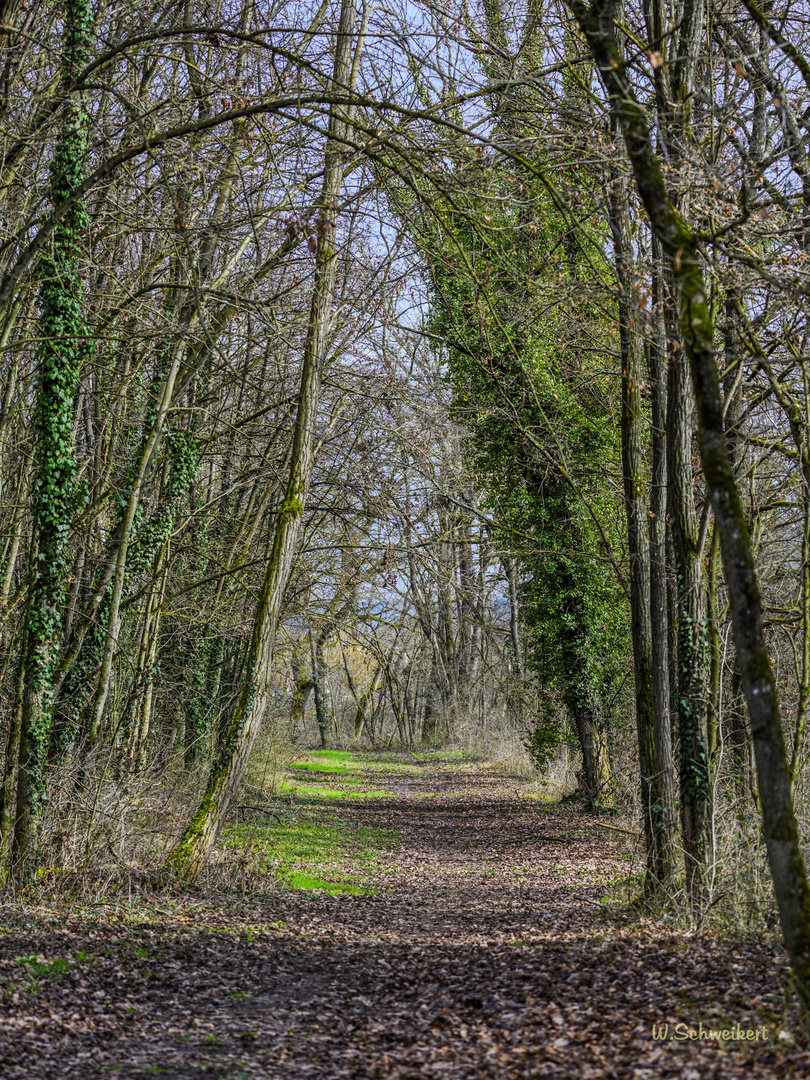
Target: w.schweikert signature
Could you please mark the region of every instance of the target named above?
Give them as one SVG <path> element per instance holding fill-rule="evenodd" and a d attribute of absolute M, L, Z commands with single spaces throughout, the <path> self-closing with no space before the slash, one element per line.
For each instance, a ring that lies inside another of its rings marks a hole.
<path fill-rule="evenodd" d="M 670 1025 L 670 1023 L 652 1024 L 652 1039 L 658 1041 L 715 1041 L 719 1042 L 734 1041 L 766 1041 L 770 1039 L 770 1029 L 766 1027 L 745 1028 L 738 1024 L 728 1028 L 715 1028 L 706 1026 L 700 1021 L 697 1027 L 684 1023 Z"/>

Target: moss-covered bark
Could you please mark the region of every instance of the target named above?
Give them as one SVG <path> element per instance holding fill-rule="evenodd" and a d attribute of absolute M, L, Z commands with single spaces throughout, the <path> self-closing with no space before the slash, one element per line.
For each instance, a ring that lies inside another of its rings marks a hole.
<path fill-rule="evenodd" d="M 667 452 L 668 482 L 667 502 L 674 557 L 677 639 L 674 682 L 676 690 L 672 711 L 679 737 L 679 768 L 682 835 L 687 893 L 693 905 L 699 907 L 703 898 L 709 847 L 710 789 L 706 740 L 708 681 L 706 638 L 706 596 L 692 478 L 692 408 L 687 357 L 682 347 L 677 317 L 674 311 L 668 330 Z"/>
<path fill-rule="evenodd" d="M 649 512 L 651 657 L 654 705 L 654 731 L 657 800 L 655 850 L 657 862 L 655 877 L 659 891 L 664 896 L 674 896 L 677 877 L 678 845 L 678 812 L 671 721 L 669 660 L 670 656 L 666 510 L 667 492 L 666 383 L 663 267 L 660 246 L 655 240 L 653 263 L 653 327 L 647 349 L 652 431 L 651 438 L 651 480 Z"/>

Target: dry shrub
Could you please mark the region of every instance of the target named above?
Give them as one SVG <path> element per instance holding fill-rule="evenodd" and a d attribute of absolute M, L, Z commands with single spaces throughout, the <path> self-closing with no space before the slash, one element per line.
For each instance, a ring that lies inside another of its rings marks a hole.
<path fill-rule="evenodd" d="M 149 759 L 162 764 L 126 775 L 113 765 L 114 756 L 104 747 L 82 761 L 76 754 L 60 762 L 49 783 L 42 837 L 42 867 L 28 893 L 43 901 L 71 898 L 96 901 L 132 898 L 137 895 L 179 887 L 164 871 L 166 859 L 186 827 L 205 790 L 210 767 L 210 755 L 203 756 L 189 768 L 184 762 L 182 749 L 154 746 Z M 260 732 L 242 789 L 229 820 L 238 821 L 240 803 L 273 808 L 285 765 L 294 755 L 287 731 L 272 722 L 272 716 Z M 266 883 L 249 854 L 230 848 L 216 851 L 198 883 L 206 889 L 255 892 Z"/>
<path fill-rule="evenodd" d="M 277 796 L 287 766 L 300 754 L 301 750 L 294 745 L 286 715 L 271 715 L 265 719 L 253 749 L 243 785 L 244 801 L 268 800 Z"/>
<path fill-rule="evenodd" d="M 526 726 L 498 713 L 497 717 L 487 717 L 484 724 L 479 717 L 463 716 L 453 726 L 452 744 L 456 745 L 472 758 L 487 762 L 504 775 L 524 779 L 533 779 L 538 775 L 526 747 Z"/>

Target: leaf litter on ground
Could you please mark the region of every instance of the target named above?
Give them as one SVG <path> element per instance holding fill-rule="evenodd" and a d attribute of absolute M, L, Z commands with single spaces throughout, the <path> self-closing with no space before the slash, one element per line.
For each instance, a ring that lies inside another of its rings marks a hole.
<path fill-rule="evenodd" d="M 260 889 L 248 892 L 145 890 L 138 897 L 88 904 L 6 902 L 0 911 L 0 1076 L 5 1080 L 89 1080 L 96 1077 L 255 1078 L 391 1080 L 442 1077 L 452 1080 L 511 1080 L 518 1077 L 719 1080 L 810 1075 L 807 1041 L 787 990 L 787 965 L 775 941 L 700 933 L 637 913 L 622 900 L 639 874 L 630 836 L 602 829 L 596 818 L 523 798 L 525 785 L 489 769 L 425 756 L 403 759 L 413 770 L 366 770 L 385 799 L 302 798 L 282 824 L 255 817 L 260 835 L 289 836 L 279 863 L 259 844 Z M 699 1031 L 767 1030 L 757 1040 L 655 1039 L 652 1031 Z M 294 845 L 297 822 L 319 839 L 319 850 Z M 340 880 L 357 884 L 355 893 L 317 886 Z M 297 890 L 293 876 L 311 879 Z"/>

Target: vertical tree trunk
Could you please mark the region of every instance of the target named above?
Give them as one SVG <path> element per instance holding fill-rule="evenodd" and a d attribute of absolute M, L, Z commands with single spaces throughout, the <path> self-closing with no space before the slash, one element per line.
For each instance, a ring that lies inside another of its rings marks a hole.
<path fill-rule="evenodd" d="M 14 787 L 17 776 L 18 762 L 22 725 L 22 708 L 25 678 L 24 666 L 21 666 L 18 673 L 14 707 L 11 714 L 7 739 L 2 784 L 0 788 L 0 862 L 3 868 L 0 876 L 5 877 L 5 862 L 9 852 L 9 844 L 12 828 L 12 814 L 14 802 Z"/>
<path fill-rule="evenodd" d="M 28 497 L 32 463 L 30 457 L 26 456 L 20 475 L 16 496 L 17 505 L 13 515 L 8 553 L 0 587 L 0 610 L 6 610 L 21 545 L 26 514 L 26 501 Z"/>
<path fill-rule="evenodd" d="M 576 729 L 582 756 L 582 787 L 588 807 L 611 806 L 613 794 L 611 766 L 608 745 L 604 726 L 592 707 L 587 688 L 584 662 L 573 638 L 562 644 L 562 662 L 565 669 L 564 686 L 565 704 Z"/>
<path fill-rule="evenodd" d="M 379 687 L 379 682 L 382 672 L 382 667 L 378 664 L 369 686 L 360 696 L 357 702 L 357 709 L 355 718 L 354 731 L 356 740 L 362 736 L 364 728 L 368 728 L 369 737 L 373 746 L 374 740 L 374 734 L 373 723 L 369 723 L 369 718 L 367 713 L 368 707 Z"/>
<path fill-rule="evenodd" d="M 323 653 L 323 646 L 310 629 L 309 636 L 312 671 L 312 687 L 313 691 L 317 724 L 321 747 L 327 748 L 327 734 L 328 720 L 325 690 L 325 676 L 326 666 Z"/>
<path fill-rule="evenodd" d="M 306 704 L 313 687 L 313 681 L 308 674 L 304 674 L 303 659 L 304 661 L 303 644 L 300 640 L 296 640 L 293 644 L 291 659 L 291 671 L 293 683 L 293 688 L 290 706 L 290 729 L 292 737 L 296 739 L 299 731 L 303 726 Z"/>
<path fill-rule="evenodd" d="M 33 863 L 46 787 L 45 771 L 51 722 L 53 671 L 62 636 L 62 612 L 66 574 L 66 545 L 73 518 L 76 468 L 73 430 L 75 397 L 80 367 L 87 350 L 88 334 L 84 314 L 84 295 L 79 263 L 89 216 L 81 198 L 61 218 L 53 234 L 51 252 L 41 262 L 40 313 L 41 344 L 38 351 L 38 382 L 35 406 L 35 471 L 32 500 L 37 559 L 33 575 L 26 630 L 26 649 L 16 815 L 11 863 L 21 872 L 27 872 Z M 56 208 L 75 191 L 84 179 L 84 160 L 87 149 L 87 116 L 81 96 L 73 92 L 65 103 L 65 121 L 52 164 L 52 201 Z M 64 94 L 89 59 L 93 16 L 89 0 L 65 0 L 61 81 Z"/>
<path fill-rule="evenodd" d="M 621 381 L 621 424 L 625 514 L 627 521 L 630 576 L 631 629 L 634 664 L 636 721 L 644 830 L 647 852 L 645 891 L 653 895 L 660 891 L 663 854 L 660 849 L 667 827 L 661 799 L 655 740 L 655 700 L 653 676 L 653 650 L 650 593 L 650 557 L 647 530 L 648 513 L 646 491 L 647 464 L 645 446 L 646 422 L 642 411 L 641 394 L 644 370 L 643 346 L 641 338 L 642 316 L 636 302 L 629 261 L 631 248 L 627 236 L 626 210 L 629 192 L 615 169 L 611 187 L 610 218 L 616 267 L 622 372 Z"/>
<path fill-rule="evenodd" d="M 687 367 L 688 358 L 682 348 L 673 299 L 667 306 L 668 359 L 667 422 L 668 507 L 674 549 L 677 628 L 676 715 L 679 734 L 681 819 L 687 892 L 693 904 L 699 905 L 703 894 L 709 846 L 707 842 L 710 817 L 710 792 L 706 735 L 708 698 L 708 675 L 706 641 L 706 601 L 692 479 L 692 396 Z"/>
<path fill-rule="evenodd" d="M 173 352 L 167 372 L 160 389 L 160 395 L 151 430 L 143 442 L 131 484 L 129 497 L 119 520 L 110 591 L 106 609 L 106 627 L 101 655 L 101 663 L 91 707 L 87 735 L 88 746 L 93 746 L 100 733 L 112 681 L 113 665 L 121 627 L 121 607 L 126 577 L 128 555 L 134 526 L 148 469 L 159 444 L 181 366 L 183 348 L 179 343 Z"/>
<path fill-rule="evenodd" d="M 723 386 L 726 438 L 731 467 L 738 486 L 745 466 L 746 441 L 742 429 L 744 414 L 737 369 L 742 364 L 738 334 L 735 329 L 738 320 L 737 305 L 738 299 L 734 290 L 728 290 L 725 305 L 726 325 L 724 337 L 724 366 L 726 373 Z M 725 725 L 724 739 L 728 753 L 730 772 L 743 805 L 756 801 L 752 764 L 751 744 L 739 667 L 735 653 L 732 658 L 730 678 L 721 721 Z M 750 506 L 747 502 L 745 488 L 741 487 L 740 494 L 744 512 L 750 529 Z"/>
<path fill-rule="evenodd" d="M 666 506 L 667 502 L 665 337 L 663 304 L 662 257 L 659 243 L 654 239 L 653 284 L 654 325 L 649 344 L 648 359 L 652 430 L 651 446 L 652 462 L 649 527 L 650 557 L 650 599 L 654 712 L 654 737 L 658 803 L 660 807 L 656 822 L 658 830 L 655 846 L 658 863 L 656 875 L 663 896 L 673 895 L 677 878 L 677 797 L 671 726 L 669 658 L 669 607 L 668 598 Z"/>
<path fill-rule="evenodd" d="M 313 471 L 316 445 L 315 432 L 323 369 L 327 348 L 336 275 L 336 218 L 345 162 L 345 143 L 349 127 L 349 116 L 341 107 L 333 106 L 330 117 L 320 209 L 320 235 L 316 250 L 314 288 L 302 366 L 300 388 L 288 480 L 284 498 L 277 515 L 274 539 L 256 610 L 247 659 L 245 677 L 238 704 L 211 773 L 203 800 L 171 857 L 170 865 L 186 876 L 195 876 L 210 853 L 245 772 L 268 702 L 274 646 L 280 612 L 299 541 L 302 516 Z M 355 19 L 354 0 L 342 0 L 335 52 L 332 86 L 341 93 L 351 86 Z"/>
<path fill-rule="evenodd" d="M 519 613 L 517 589 L 517 572 L 515 560 L 508 556 L 503 563 L 507 581 L 510 610 L 510 636 L 513 658 L 513 674 L 519 681 L 522 676 L 522 660 L 519 630 Z"/>

